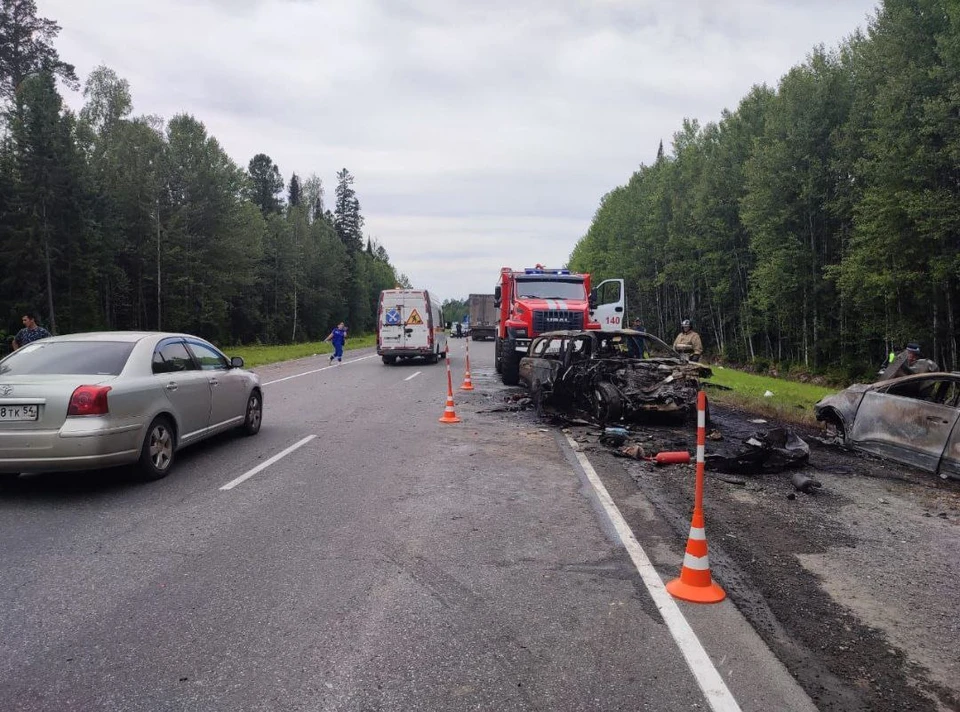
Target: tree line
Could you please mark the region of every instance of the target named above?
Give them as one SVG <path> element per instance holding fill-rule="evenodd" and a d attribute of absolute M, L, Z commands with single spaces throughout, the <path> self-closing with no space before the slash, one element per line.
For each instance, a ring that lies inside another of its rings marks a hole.
<path fill-rule="evenodd" d="M 756 86 L 717 122 L 684 121 L 666 155 L 661 145 L 653 165 L 641 165 L 627 183 L 604 196 L 588 230 L 573 250 L 569 266 L 601 278 L 626 276 L 631 310 L 650 330 L 673 337 L 681 319 L 692 318 L 709 351 L 732 360 L 775 363 L 852 378 L 871 373 L 887 351 L 915 340 L 944 370 L 959 368 L 956 335 L 960 258 L 960 5 L 950 0 L 884 0 L 866 26 L 831 51 L 819 46 L 781 78 L 776 88 Z"/>
<path fill-rule="evenodd" d="M 322 338 L 341 319 L 359 333 L 374 328 L 379 290 L 409 283 L 395 270 L 384 247 L 363 234 L 363 218 L 350 171 L 340 170 L 331 211 L 326 207 L 324 183 L 313 174 L 302 180 L 295 172 L 286 184 L 278 167 L 266 153 L 253 156 L 245 170 L 235 163 L 197 117 L 184 113 L 167 120 L 154 116 L 134 116 L 129 83 L 107 67 L 96 67 L 83 84 L 84 107 L 76 114 L 66 107 L 56 85 L 59 80 L 72 90 L 81 88 L 73 66 L 61 60 L 52 43 L 61 29 L 53 20 L 38 17 L 34 0 L 0 0 L 0 97 L 4 101 L 0 150 L 0 251 L 5 266 L 0 279 L 0 311 L 12 331 L 25 311 L 33 311 L 55 333 L 110 329 L 186 331 L 226 344 L 291 342 Z"/>

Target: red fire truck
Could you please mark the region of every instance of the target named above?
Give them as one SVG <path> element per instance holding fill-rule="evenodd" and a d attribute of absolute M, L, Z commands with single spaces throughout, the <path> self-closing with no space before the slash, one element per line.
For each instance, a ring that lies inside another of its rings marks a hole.
<path fill-rule="evenodd" d="M 538 265 L 521 271 L 505 267 L 501 269 L 500 280 L 494 291 L 498 317 L 495 358 L 496 369 L 505 385 L 517 385 L 519 381 L 519 360 L 524 356 L 533 337 L 549 331 L 595 329 L 612 330 L 624 328 L 625 304 L 624 279 L 605 280 L 592 290 L 589 274 L 575 274 L 566 269 L 548 269 Z"/>

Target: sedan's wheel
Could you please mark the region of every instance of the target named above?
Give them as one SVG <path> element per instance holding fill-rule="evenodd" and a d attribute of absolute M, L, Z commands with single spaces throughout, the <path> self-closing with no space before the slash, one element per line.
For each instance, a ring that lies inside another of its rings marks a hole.
<path fill-rule="evenodd" d="M 622 407 L 620 395 L 617 389 L 612 384 L 605 382 L 601 382 L 596 385 L 593 392 L 593 399 L 594 415 L 597 421 L 601 424 L 619 421 L 622 413 Z"/>
<path fill-rule="evenodd" d="M 825 432 L 826 438 L 840 444 L 845 444 L 845 429 L 838 417 L 834 416 L 829 418 L 825 421 Z"/>
<path fill-rule="evenodd" d="M 241 428 L 244 434 L 250 436 L 256 435 L 260 430 L 262 422 L 262 412 L 263 406 L 261 393 L 255 389 L 249 396 L 246 408 L 245 420 Z"/>
<path fill-rule="evenodd" d="M 148 480 L 156 480 L 165 477 L 171 470 L 175 456 L 175 435 L 171 424 L 168 418 L 164 416 L 159 416 L 151 422 L 142 446 L 139 462 L 142 478 Z"/>

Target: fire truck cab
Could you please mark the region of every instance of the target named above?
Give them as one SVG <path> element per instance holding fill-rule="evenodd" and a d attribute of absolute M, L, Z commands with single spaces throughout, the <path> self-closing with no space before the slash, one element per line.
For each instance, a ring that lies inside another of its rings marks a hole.
<path fill-rule="evenodd" d="M 495 366 L 505 385 L 517 385 L 519 381 L 519 360 L 525 355 L 533 338 L 549 331 L 593 329 L 614 330 L 622 328 L 626 308 L 624 279 L 606 280 L 591 290 L 590 275 L 573 273 L 567 269 L 548 269 L 539 264 L 532 268 L 517 271 L 507 267 L 501 268 L 500 279 L 494 291 L 498 317 L 495 353 Z"/>

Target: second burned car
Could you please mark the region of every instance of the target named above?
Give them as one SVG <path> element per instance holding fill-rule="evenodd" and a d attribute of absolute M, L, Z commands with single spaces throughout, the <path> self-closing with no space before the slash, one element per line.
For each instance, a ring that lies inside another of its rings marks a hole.
<path fill-rule="evenodd" d="M 577 413 L 601 423 L 657 417 L 685 418 L 694 415 L 701 379 L 712 374 L 708 366 L 687 360 L 657 337 L 646 332 L 625 329 L 605 332 L 593 330 L 550 332 L 532 340 L 527 356 L 520 360 L 520 379 L 529 389 L 539 411 L 559 410 L 570 414 Z"/>

